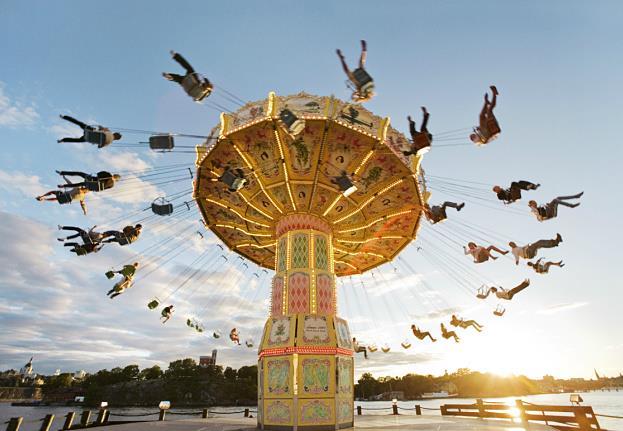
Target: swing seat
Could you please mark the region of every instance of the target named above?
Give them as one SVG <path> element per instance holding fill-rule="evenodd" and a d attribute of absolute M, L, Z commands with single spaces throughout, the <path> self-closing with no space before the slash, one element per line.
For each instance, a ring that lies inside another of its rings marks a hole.
<path fill-rule="evenodd" d="M 417 134 L 413 144 L 416 150 L 416 155 L 422 155 L 428 152 L 431 148 L 431 137 L 428 133 Z"/>
<path fill-rule="evenodd" d="M 368 351 L 371 353 L 375 352 L 379 349 L 378 348 L 375 344 L 372 344 L 368 346 Z"/>
<path fill-rule="evenodd" d="M 215 339 L 219 339 L 221 336 L 220 332 L 216 331 L 213 332 L 213 336 Z"/>
<path fill-rule="evenodd" d="M 157 215 L 162 216 L 167 216 L 173 214 L 173 205 L 163 197 L 159 197 L 154 200 L 151 205 L 152 212 Z"/>
<path fill-rule="evenodd" d="M 182 86 L 187 94 L 192 97 L 195 102 L 199 102 L 211 94 L 212 90 L 212 87 L 207 79 L 200 74 L 195 72 L 191 74 L 187 74 L 184 78 L 182 82 Z"/>
<path fill-rule="evenodd" d="M 243 188 L 247 181 L 246 179 L 238 176 L 230 169 L 225 171 L 224 172 L 219 179 L 222 182 L 228 186 L 231 192 L 236 192 Z"/>
<path fill-rule="evenodd" d="M 251 340 L 247 340 L 246 342 L 245 340 L 245 345 L 249 348 L 253 348 L 254 345 L 252 341 Z"/>
<path fill-rule="evenodd" d="M 57 201 L 60 205 L 72 203 L 72 199 L 71 195 L 67 192 L 62 191 L 62 192 L 57 193 L 56 198 L 57 196 Z"/>
<path fill-rule="evenodd" d="M 488 298 L 486 297 L 488 296 L 487 294 L 488 290 L 482 287 L 478 289 L 477 294 L 477 298 L 482 299 Z"/>
<path fill-rule="evenodd" d="M 365 69 L 361 68 L 356 68 L 352 73 L 358 87 L 363 93 L 366 89 L 373 88 L 374 86 L 372 77 L 368 73 Z"/>
<path fill-rule="evenodd" d="M 150 310 L 152 310 L 156 308 L 160 305 L 160 302 L 158 298 L 154 298 L 147 305 Z"/>
<path fill-rule="evenodd" d="M 506 311 L 504 307 L 500 306 L 497 306 L 493 313 L 496 316 L 500 317 L 504 315 L 505 311 Z"/>
<path fill-rule="evenodd" d="M 186 321 L 186 325 L 191 328 L 195 328 L 195 327 L 191 319 L 187 319 Z"/>
<path fill-rule="evenodd" d="M 401 346 L 405 349 L 409 349 L 411 347 L 411 343 L 407 341 L 403 342 L 402 341 Z"/>
<path fill-rule="evenodd" d="M 105 274 L 105 275 L 108 279 L 112 279 L 113 278 L 115 273 L 111 270 L 112 271 L 107 271 Z"/>
<path fill-rule="evenodd" d="M 86 129 L 84 132 L 86 142 L 97 145 L 100 148 L 104 147 L 112 143 L 113 139 L 112 133 L 99 130 L 90 130 Z"/>
<path fill-rule="evenodd" d="M 392 349 L 388 346 L 383 346 L 381 349 L 383 353 L 387 353 Z"/>
<path fill-rule="evenodd" d="M 157 151 L 171 151 L 174 147 L 174 139 L 172 135 L 169 134 L 165 135 L 154 135 L 149 137 L 149 145 L 150 149 Z"/>
<path fill-rule="evenodd" d="M 296 116 L 291 110 L 287 109 L 282 109 L 279 115 L 280 119 L 286 126 L 289 132 L 293 135 L 297 135 L 301 133 L 305 127 L 305 121 Z"/>

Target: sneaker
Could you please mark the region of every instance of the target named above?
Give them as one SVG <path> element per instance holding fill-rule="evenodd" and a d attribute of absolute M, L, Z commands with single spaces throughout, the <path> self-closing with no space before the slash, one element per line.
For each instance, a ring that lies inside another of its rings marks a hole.
<path fill-rule="evenodd" d="M 562 235 L 561 237 L 560 233 L 557 233 L 556 240 L 559 243 L 563 242 Z"/>
<path fill-rule="evenodd" d="M 162 75 L 164 78 L 170 81 L 174 80 L 173 79 L 172 76 L 168 73 L 163 72 Z"/>
<path fill-rule="evenodd" d="M 491 85 L 490 88 L 493 93 L 493 94 L 498 95 L 499 95 L 499 93 L 495 85 Z"/>
<path fill-rule="evenodd" d="M 58 229 L 58 230 L 62 230 L 62 225 L 57 225 Z"/>
<path fill-rule="evenodd" d="M 174 50 L 170 50 L 170 54 L 172 58 L 173 57 L 177 54 Z"/>
<path fill-rule="evenodd" d="M 457 206 L 457 211 L 461 211 L 461 210 L 465 205 L 465 203 L 462 203 Z"/>

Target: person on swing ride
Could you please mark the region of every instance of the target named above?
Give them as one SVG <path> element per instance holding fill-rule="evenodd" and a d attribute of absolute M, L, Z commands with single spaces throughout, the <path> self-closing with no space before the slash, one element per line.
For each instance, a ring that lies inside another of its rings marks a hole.
<path fill-rule="evenodd" d="M 455 331 L 448 331 L 443 323 L 441 323 L 440 326 L 441 327 L 442 337 L 445 339 L 454 338 L 455 343 L 459 343 L 460 340 L 458 336 Z"/>
<path fill-rule="evenodd" d="M 490 258 L 494 260 L 498 258 L 491 254 L 491 251 L 495 251 L 503 255 L 507 255 L 508 251 L 502 250 L 493 245 L 486 248 L 482 246 L 478 246 L 475 242 L 468 242 L 467 248 L 463 247 L 465 255 L 472 255 L 474 263 L 482 263 L 488 261 Z"/>
<path fill-rule="evenodd" d="M 92 175 L 78 171 L 56 171 L 57 174 L 61 175 L 66 182 L 66 184 L 59 184 L 58 188 L 79 187 L 85 187 L 90 191 L 97 192 L 112 188 L 116 182 L 122 177 L 117 174 L 112 174 L 106 171 L 99 171 L 96 175 Z M 71 183 L 66 177 L 69 176 L 77 176 L 83 178 L 83 181 L 78 183 Z"/>
<path fill-rule="evenodd" d="M 557 266 L 561 268 L 565 266 L 562 260 L 555 262 L 550 261 L 542 263 L 543 258 L 539 258 L 536 262 L 527 262 L 527 265 L 533 268 L 536 273 L 543 274 L 548 273 L 551 266 Z"/>
<path fill-rule="evenodd" d="M 337 49 L 336 52 L 341 62 L 342 67 L 348 78 L 355 88 L 352 95 L 352 100 L 359 103 L 369 101 L 374 95 L 374 82 L 372 78 L 365 69 L 365 63 L 367 55 L 367 44 L 365 40 L 361 40 L 361 45 L 362 49 L 359 62 L 359 67 L 353 71 L 350 70 L 340 49 Z"/>
<path fill-rule="evenodd" d="M 453 202 L 446 201 L 442 205 L 438 206 L 433 206 L 431 207 L 428 203 L 424 204 L 423 210 L 426 217 L 429 221 L 433 224 L 443 221 L 447 219 L 446 208 L 449 207 L 454 208 L 459 212 L 465 205 L 465 203 L 458 204 Z"/>
<path fill-rule="evenodd" d="M 96 145 L 100 148 L 106 147 L 116 140 L 120 140 L 122 136 L 119 132 L 113 132 L 108 128 L 101 126 L 90 126 L 72 117 L 63 115 L 59 117 L 80 127 L 83 131 L 83 135 L 78 138 L 67 137 L 57 140 L 58 143 L 79 142 L 88 142 Z"/>
<path fill-rule="evenodd" d="M 407 117 L 409 124 L 409 128 L 412 141 L 411 149 L 408 151 L 403 151 L 404 156 L 424 154 L 429 151 L 431 147 L 433 136 L 427 129 L 427 125 L 430 115 L 424 106 L 421 107 L 423 114 L 423 118 L 419 133 L 417 130 L 415 121 L 414 123 L 411 116 Z"/>
<path fill-rule="evenodd" d="M 478 323 L 474 320 L 464 320 L 463 318 L 459 318 L 455 315 L 452 315 L 451 319 L 450 324 L 456 327 L 461 327 L 459 328 L 467 329 L 468 327 L 472 327 L 478 331 L 479 332 L 483 331 L 482 330 L 483 326 Z"/>
<path fill-rule="evenodd" d="M 114 277 L 114 274 L 117 273 L 123 276 L 123 279 L 115 284 L 111 290 L 106 293 L 112 299 L 119 295 L 123 293 L 126 289 L 131 287 L 134 276 L 139 265 L 138 261 L 130 265 L 125 265 L 121 270 L 117 271 L 110 271 L 106 273 L 106 277 L 110 278 Z"/>
<path fill-rule="evenodd" d="M 61 230 L 74 231 L 78 233 L 65 237 L 67 238 L 58 238 L 57 240 L 61 242 L 72 239 L 80 237 L 84 243 L 100 243 L 103 238 L 103 234 L 93 230 L 98 226 L 94 226 L 87 231 L 78 227 L 70 226 L 66 226 L 58 225 L 58 229 Z"/>
<path fill-rule="evenodd" d="M 230 332 L 229 336 L 231 341 L 232 341 L 238 345 L 241 345 L 239 337 L 239 332 L 238 334 L 237 328 L 234 327 Z"/>
<path fill-rule="evenodd" d="M 141 233 L 142 229 L 142 224 L 137 224 L 134 226 L 128 225 L 123 228 L 122 231 L 106 231 L 102 234 L 104 239 L 103 242 L 108 243 L 117 242 L 120 246 L 128 245 L 136 241 L 139 237 Z"/>
<path fill-rule="evenodd" d="M 61 190 L 55 190 L 47 192 L 46 193 L 35 198 L 38 201 L 57 201 L 60 205 L 69 204 L 74 201 L 79 201 L 82 210 L 84 215 L 87 216 L 87 210 L 85 202 L 85 198 L 89 190 L 85 187 L 74 187 L 67 191 Z M 54 196 L 51 198 L 45 198 L 48 196 Z"/>
<path fill-rule="evenodd" d="M 172 316 L 174 307 L 173 305 L 169 305 L 169 306 L 163 308 L 161 312 L 161 321 L 164 325 Z"/>
<path fill-rule="evenodd" d="M 506 204 L 509 204 L 521 199 L 521 191 L 535 190 L 541 185 L 527 181 L 522 180 L 511 182 L 510 188 L 504 189 L 500 185 L 495 185 L 492 190 L 496 193 L 498 199 Z"/>
<path fill-rule="evenodd" d="M 501 286 L 495 287 L 495 286 L 490 288 L 489 291 L 497 296 L 497 298 L 511 301 L 515 294 L 516 294 L 528 287 L 530 284 L 530 280 L 526 279 L 515 287 L 509 290 L 505 289 Z"/>
<path fill-rule="evenodd" d="M 427 336 L 428 337 L 430 338 L 432 342 L 436 342 L 437 340 L 433 338 L 430 332 L 429 331 L 423 332 L 414 324 L 412 324 L 411 327 L 412 333 L 413 331 L 414 336 L 420 340 L 424 340 Z"/>
<path fill-rule="evenodd" d="M 530 200 L 528 205 L 531 209 L 531 211 L 540 222 L 557 217 L 558 206 L 561 205 L 574 208 L 580 205 L 580 202 L 574 203 L 568 203 L 567 200 L 574 199 L 578 199 L 582 197 L 583 191 L 575 195 L 565 196 L 560 196 L 545 204 L 546 205 L 539 206 L 535 200 Z"/>
<path fill-rule="evenodd" d="M 210 95 L 213 89 L 213 84 L 206 78 L 195 72 L 194 68 L 190 64 L 182 55 L 174 51 L 170 51 L 172 58 L 186 70 L 186 74 L 182 75 L 163 72 L 162 74 L 165 79 L 175 82 L 181 85 L 185 91 L 194 101 L 199 102 L 201 101 Z"/>
<path fill-rule="evenodd" d="M 521 258 L 526 259 L 530 259 L 535 258 L 537 254 L 539 249 L 544 248 L 553 248 L 558 246 L 563 240 L 560 234 L 558 232 L 555 239 L 539 240 L 533 243 L 528 244 L 524 246 L 519 246 L 513 241 L 509 242 L 509 246 L 511 247 L 511 251 L 515 258 L 515 262 L 517 266 Z"/>
<path fill-rule="evenodd" d="M 100 243 L 96 243 L 86 242 L 82 244 L 75 242 L 68 242 L 63 245 L 66 247 L 73 247 L 69 250 L 79 256 L 83 256 L 92 253 L 97 253 L 104 245 Z"/>
<path fill-rule="evenodd" d="M 497 138 L 501 131 L 501 130 L 493 112 L 496 105 L 498 90 L 493 84 L 490 88 L 492 92 L 492 98 L 491 103 L 488 98 L 488 94 L 485 94 L 484 99 L 484 104 L 479 117 L 479 126 L 473 129 L 474 133 L 470 134 L 470 139 L 477 145 L 485 145 Z"/>
<path fill-rule="evenodd" d="M 367 352 L 367 350 L 365 346 L 359 344 L 355 337 L 354 336 L 352 340 L 353 344 L 354 353 L 363 353 L 365 359 L 368 359 Z"/>

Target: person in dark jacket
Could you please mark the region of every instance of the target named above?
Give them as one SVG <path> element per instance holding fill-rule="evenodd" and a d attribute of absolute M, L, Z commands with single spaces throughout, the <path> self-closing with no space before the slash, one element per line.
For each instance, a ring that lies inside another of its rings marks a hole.
<path fill-rule="evenodd" d="M 405 156 L 423 154 L 430 150 L 433 136 L 427 129 L 427 125 L 430 115 L 424 106 L 422 106 L 423 116 L 422 124 L 418 133 L 415 122 L 413 121 L 411 116 L 407 117 L 409 124 L 409 129 L 412 140 L 412 145 L 410 151 L 402 151 Z"/>
<path fill-rule="evenodd" d="M 350 70 L 340 49 L 335 50 L 339 58 L 343 69 L 349 80 L 355 88 L 352 95 L 352 100 L 356 102 L 362 102 L 369 101 L 374 95 L 374 82 L 372 78 L 365 69 L 365 63 L 367 55 L 367 44 L 365 40 L 361 40 L 361 45 L 362 49 L 359 62 L 359 67 L 353 71 Z"/>
<path fill-rule="evenodd" d="M 114 132 L 107 128 L 102 126 L 90 126 L 72 117 L 63 115 L 59 117 L 80 127 L 83 131 L 83 135 L 77 138 L 67 137 L 58 140 L 57 143 L 80 142 L 88 142 L 97 145 L 99 149 L 109 145 L 115 140 L 119 140 L 123 137 L 120 133 Z"/>
<path fill-rule="evenodd" d="M 499 200 L 504 202 L 505 204 L 509 204 L 521 199 L 521 191 L 535 190 L 541 185 L 527 181 L 521 180 L 519 181 L 513 181 L 508 189 L 504 189 L 498 185 L 493 187 L 493 191 L 496 195 Z"/>
<path fill-rule="evenodd" d="M 539 206 L 537 202 L 533 200 L 529 201 L 528 205 L 538 221 L 545 221 L 557 217 L 558 206 L 561 205 L 574 208 L 580 205 L 580 203 L 568 203 L 567 200 L 578 199 L 583 196 L 583 191 L 575 195 L 557 197 L 545 205 Z"/>
<path fill-rule="evenodd" d="M 94 175 L 92 175 L 79 171 L 56 171 L 59 176 L 60 174 L 67 183 L 58 185 L 59 188 L 78 187 L 86 187 L 88 190 L 96 192 L 112 188 L 121 177 L 120 175 L 111 173 L 106 171 L 101 171 Z M 84 180 L 78 183 L 71 183 L 66 177 L 69 176 L 75 176 L 80 177 Z"/>

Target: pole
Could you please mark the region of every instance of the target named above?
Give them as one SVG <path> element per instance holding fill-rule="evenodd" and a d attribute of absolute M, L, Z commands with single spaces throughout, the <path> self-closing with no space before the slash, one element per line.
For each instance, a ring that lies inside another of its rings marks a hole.
<path fill-rule="evenodd" d="M 99 410 L 97 418 L 95 423 L 99 425 L 103 424 L 105 415 L 106 413 L 106 409 L 103 408 Z"/>
<path fill-rule="evenodd" d="M 70 430 L 72 426 L 75 415 L 75 412 L 68 412 L 66 416 L 65 417 L 65 421 L 63 425 L 62 430 Z"/>
<path fill-rule="evenodd" d="M 522 424 L 523 427 L 526 428 L 528 427 L 528 422 L 522 400 L 517 399 L 516 402 L 516 406 L 520 413 L 520 417 Z"/>
<path fill-rule="evenodd" d="M 482 418 L 486 417 L 485 416 L 485 413 L 484 404 L 482 399 L 477 399 L 476 402 L 476 404 L 478 408 L 479 417 Z"/>
<path fill-rule="evenodd" d="M 415 407 L 416 415 L 420 415 L 422 414 L 421 411 L 421 406 L 416 404 Z"/>
<path fill-rule="evenodd" d="M 359 404 L 357 407 L 357 415 L 362 415 L 362 408 Z"/>
<path fill-rule="evenodd" d="M 82 427 L 84 427 L 88 426 L 90 419 L 91 413 L 92 412 L 87 410 L 82 412 L 80 423 Z"/>
<path fill-rule="evenodd" d="M 204 408 L 202 412 L 202 418 L 206 419 L 207 418 L 209 417 L 209 410 L 206 408 Z"/>
<path fill-rule="evenodd" d="M 23 420 L 23 418 L 21 417 L 12 417 L 14 418 L 10 418 L 7 429 L 7 431 L 18 431 L 20 427 Z"/>
<path fill-rule="evenodd" d="M 244 417 L 249 417 L 249 408 L 245 408 L 244 413 Z"/>
<path fill-rule="evenodd" d="M 164 409 L 160 409 L 159 418 L 158 420 L 160 421 L 164 421 L 165 420 L 166 410 Z"/>
<path fill-rule="evenodd" d="M 49 431 L 50 428 L 54 420 L 55 416 L 56 415 L 51 414 L 47 414 L 49 415 L 46 415 L 41 426 L 40 431 Z"/>

